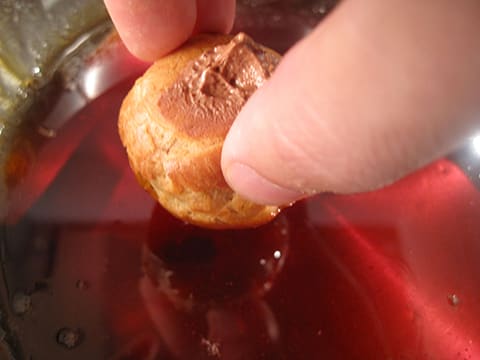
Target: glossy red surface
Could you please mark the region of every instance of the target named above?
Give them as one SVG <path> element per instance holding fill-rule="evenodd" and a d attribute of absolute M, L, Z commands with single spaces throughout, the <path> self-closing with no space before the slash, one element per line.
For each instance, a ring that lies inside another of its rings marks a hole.
<path fill-rule="evenodd" d="M 241 233 L 221 234 L 184 225 L 158 208 L 136 183 L 117 135 L 116 116 L 120 101 L 132 82 L 128 81 L 108 92 L 79 113 L 53 141 L 66 141 L 78 124 L 90 124 L 81 140 L 77 142 L 45 191 L 19 223 L 9 228 L 11 235 L 26 227 L 31 234 L 25 242 L 31 249 L 34 236 L 54 239 L 55 247 L 48 249 L 50 268 L 37 267 L 41 255 L 27 257 L 22 268 L 7 265 L 10 288 L 30 289 L 33 311 L 22 318 L 19 326 L 25 354 L 61 358 L 68 352 L 70 359 L 98 358 L 133 359 L 433 359 L 480 359 L 480 193 L 453 163 L 442 160 L 383 190 L 367 194 L 348 196 L 322 195 L 297 204 L 283 212 L 279 229 L 273 225 Z M 73 349 L 56 346 L 52 340 L 58 330 L 66 326 L 82 329 L 83 341 Z M 153 252 L 155 273 L 144 276 L 145 262 Z M 33 290 L 40 279 L 48 283 L 49 293 Z M 273 264 L 267 272 L 265 264 Z"/>

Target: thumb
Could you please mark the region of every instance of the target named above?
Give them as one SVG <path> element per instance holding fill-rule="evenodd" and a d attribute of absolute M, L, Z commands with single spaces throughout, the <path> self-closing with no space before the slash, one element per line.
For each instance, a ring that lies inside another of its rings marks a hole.
<path fill-rule="evenodd" d="M 390 183 L 453 149 L 473 130 L 480 111 L 480 44 L 476 40 L 480 34 L 477 20 L 480 13 L 480 3 L 476 1 L 454 2 L 446 0 L 430 0 L 418 2 L 372 0 L 360 1 L 350 0 L 344 2 L 311 34 L 287 53 L 271 79 L 254 94 L 238 116 L 225 141 L 222 154 L 222 168 L 227 181 L 238 193 L 256 202 L 270 204 L 284 204 L 313 193 L 325 191 L 347 193 L 371 190 Z"/>

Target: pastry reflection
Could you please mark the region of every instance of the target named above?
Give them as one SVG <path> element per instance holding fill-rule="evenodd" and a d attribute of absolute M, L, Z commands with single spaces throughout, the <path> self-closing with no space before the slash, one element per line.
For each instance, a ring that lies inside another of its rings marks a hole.
<path fill-rule="evenodd" d="M 157 206 L 152 216 L 148 240 L 143 249 L 143 275 L 139 285 L 144 304 L 161 339 L 174 359 L 207 359 L 218 358 L 231 360 L 236 359 L 281 359 L 279 326 L 273 313 L 263 298 L 272 287 L 283 266 L 288 250 L 289 235 L 287 219 L 282 215 L 269 224 L 256 229 L 240 230 L 213 230 L 203 229 L 184 223 Z"/>

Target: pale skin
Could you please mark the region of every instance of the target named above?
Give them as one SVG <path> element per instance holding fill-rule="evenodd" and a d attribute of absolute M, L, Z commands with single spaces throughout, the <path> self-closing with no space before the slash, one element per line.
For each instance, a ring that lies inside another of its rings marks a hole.
<path fill-rule="evenodd" d="M 447 0 L 346 0 L 308 36 L 287 53 L 271 79 L 249 101 L 236 120 L 226 139 L 222 154 L 222 168 L 226 179 L 237 192 L 254 201 L 267 204 L 284 204 L 308 195 L 326 191 L 342 193 L 362 192 L 378 188 L 390 183 L 450 152 L 476 130 L 480 133 L 480 2 L 476 0 L 451 1 Z M 196 32 L 228 32 L 233 25 L 235 0 L 104 0 L 113 20 L 126 45 L 135 56 L 152 61 L 175 49 Z"/>

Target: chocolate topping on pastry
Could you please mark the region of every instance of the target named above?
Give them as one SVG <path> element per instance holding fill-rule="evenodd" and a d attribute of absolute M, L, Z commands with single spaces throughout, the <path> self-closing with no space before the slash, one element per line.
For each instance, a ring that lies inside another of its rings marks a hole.
<path fill-rule="evenodd" d="M 259 87 L 268 79 L 279 61 L 279 56 L 271 52 L 266 52 L 263 47 L 257 44 L 247 35 L 240 33 L 227 44 L 219 46 L 203 54 L 184 69 L 175 83 L 160 95 L 158 103 L 162 115 L 167 119 L 179 130 L 192 137 L 217 136 L 225 137 L 232 123 L 246 101 L 253 93 Z"/>

